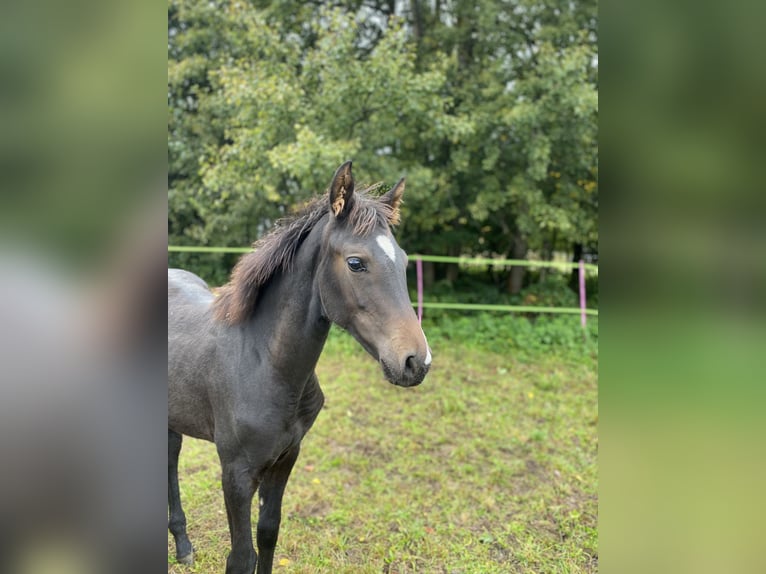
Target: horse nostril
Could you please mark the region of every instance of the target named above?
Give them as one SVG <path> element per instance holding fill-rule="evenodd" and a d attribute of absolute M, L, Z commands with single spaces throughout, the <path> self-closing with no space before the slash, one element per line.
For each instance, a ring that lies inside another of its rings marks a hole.
<path fill-rule="evenodd" d="M 416 369 L 416 357 L 413 355 L 409 355 L 411 356 L 408 356 L 405 362 L 405 370 L 410 372 L 414 372 Z"/>

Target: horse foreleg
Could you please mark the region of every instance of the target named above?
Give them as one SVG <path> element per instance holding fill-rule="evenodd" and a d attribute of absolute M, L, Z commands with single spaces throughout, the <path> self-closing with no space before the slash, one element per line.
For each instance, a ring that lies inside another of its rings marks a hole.
<path fill-rule="evenodd" d="M 257 487 L 248 464 L 244 459 L 236 459 L 232 461 L 222 460 L 222 483 L 224 496 L 229 523 L 231 542 L 231 551 L 227 559 L 226 574 L 253 574 L 258 559 L 253 546 L 252 536 L 251 515 L 252 498 Z"/>
<path fill-rule="evenodd" d="M 193 561 L 193 549 L 186 530 L 186 518 L 181 504 L 178 477 L 178 461 L 182 443 L 182 435 L 168 429 L 168 502 L 169 510 L 168 527 L 174 538 L 176 549 L 176 557 L 179 563 L 190 565 Z"/>
<path fill-rule="evenodd" d="M 275 547 L 277 542 L 281 519 L 281 510 L 283 494 L 290 474 L 299 453 L 300 447 L 296 446 L 290 450 L 265 472 L 259 491 L 259 499 L 260 509 L 257 530 L 257 541 L 259 557 L 257 574 L 271 574 Z"/>

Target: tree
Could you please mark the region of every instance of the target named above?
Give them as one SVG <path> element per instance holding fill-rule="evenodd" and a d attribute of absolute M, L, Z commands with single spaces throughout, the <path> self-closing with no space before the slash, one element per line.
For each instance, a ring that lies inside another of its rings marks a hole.
<path fill-rule="evenodd" d="M 443 143 L 442 158 L 450 183 L 472 191 L 464 196 L 447 232 L 470 225 L 474 241 L 472 246 L 457 242 L 457 249 L 523 258 L 531 248 L 548 257 L 555 247 L 597 241 L 597 166 L 596 3 L 472 1 L 459 0 L 451 6 L 451 13 L 437 0 L 429 14 L 423 15 L 424 7 L 419 6 L 420 17 L 429 23 L 418 40 L 423 61 L 442 50 L 452 50 L 456 57 L 449 76 L 455 107 L 449 112 L 462 117 L 470 128 L 458 137 Z M 509 291 L 518 292 L 522 287 L 524 267 L 515 267 L 510 274 Z M 460 238 L 454 231 L 443 236 Z"/>
<path fill-rule="evenodd" d="M 328 170 L 352 157 L 365 178 L 392 183 L 406 172 L 408 190 L 399 237 L 405 249 L 429 253 L 502 255 L 524 258 L 531 249 L 548 258 L 553 250 L 597 242 L 597 35 L 595 2 L 477 0 L 391 2 L 377 0 L 336 2 L 333 9 L 323 2 L 202 3 L 195 0 L 172 0 L 170 12 L 170 88 L 171 236 L 199 243 L 239 245 L 252 241 L 275 219 L 312 194 L 325 188 Z M 516 293 L 523 285 L 523 268 L 515 268 L 510 275 L 508 287 Z"/>
<path fill-rule="evenodd" d="M 209 229 L 215 225 L 208 220 L 208 200 L 199 164 L 209 151 L 224 144 L 226 126 L 230 123 L 231 110 L 222 103 L 219 89 L 214 80 L 214 71 L 232 58 L 245 57 L 250 49 L 247 38 L 226 1 L 212 2 L 208 0 L 170 0 L 168 8 L 168 241 L 176 244 L 203 245 L 211 244 L 217 239 L 209 237 Z M 205 270 L 208 277 L 218 283 L 226 277 L 224 268 L 233 264 L 233 257 L 209 257 L 192 254 L 172 254 L 171 261 L 172 265 Z M 219 233 L 220 240 L 226 242 L 229 238 Z"/>

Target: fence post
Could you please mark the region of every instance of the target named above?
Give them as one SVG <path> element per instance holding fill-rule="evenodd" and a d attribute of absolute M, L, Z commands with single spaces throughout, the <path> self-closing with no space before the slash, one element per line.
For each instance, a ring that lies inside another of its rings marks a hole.
<path fill-rule="evenodd" d="M 583 329 L 587 328 L 586 327 L 586 303 L 585 280 L 585 274 L 584 261 L 580 258 L 579 265 L 579 293 L 580 297 L 581 319 L 581 324 Z"/>
<path fill-rule="evenodd" d="M 418 318 L 419 322 L 422 322 L 423 304 L 423 280 L 422 261 L 420 257 L 416 257 L 416 262 L 417 290 L 417 301 L 418 305 L 417 309 Z"/>

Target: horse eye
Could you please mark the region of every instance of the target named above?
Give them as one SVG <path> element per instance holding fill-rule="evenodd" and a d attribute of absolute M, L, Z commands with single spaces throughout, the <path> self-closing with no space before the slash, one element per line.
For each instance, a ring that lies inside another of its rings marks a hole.
<path fill-rule="evenodd" d="M 351 271 L 356 272 L 366 271 L 366 268 L 360 258 L 354 257 L 348 257 L 347 262 L 348 266 Z"/>

